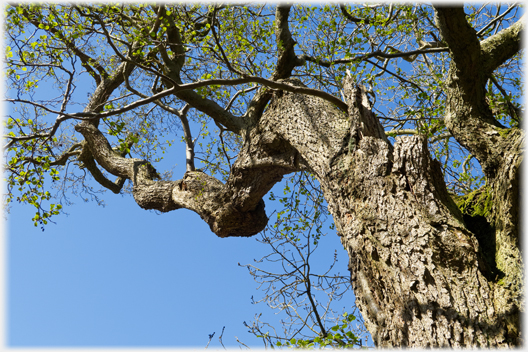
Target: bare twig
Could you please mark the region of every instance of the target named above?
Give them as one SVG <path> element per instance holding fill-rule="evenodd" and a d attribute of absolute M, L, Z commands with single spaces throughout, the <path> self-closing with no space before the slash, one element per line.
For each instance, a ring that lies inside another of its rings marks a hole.
<path fill-rule="evenodd" d="M 211 341 L 214 336 L 215 332 L 211 333 L 213 334 L 209 334 L 209 340 L 205 348 L 206 349 L 207 349 Z"/>
<path fill-rule="evenodd" d="M 517 6 L 518 6 L 518 3 L 514 3 L 510 5 L 502 15 L 498 16 L 491 21 L 478 32 L 477 33 L 476 35 L 480 37 L 489 27 L 495 24 L 495 23 L 503 18 L 512 10 Z"/>
<path fill-rule="evenodd" d="M 242 93 L 246 93 L 254 90 L 258 88 L 260 86 L 256 85 L 255 86 L 248 88 L 244 90 L 238 90 L 226 106 L 225 109 L 227 111 L 229 110 L 237 97 Z"/>
<path fill-rule="evenodd" d="M 223 346 L 223 342 L 222 339 L 225 328 L 225 325 L 222 330 L 222 332 L 220 336 L 219 337 L 219 341 L 223 348 L 226 349 L 224 345 Z"/>
<path fill-rule="evenodd" d="M 236 341 L 247 348 L 248 349 L 250 349 L 247 345 L 240 341 L 236 335 L 235 337 Z"/>

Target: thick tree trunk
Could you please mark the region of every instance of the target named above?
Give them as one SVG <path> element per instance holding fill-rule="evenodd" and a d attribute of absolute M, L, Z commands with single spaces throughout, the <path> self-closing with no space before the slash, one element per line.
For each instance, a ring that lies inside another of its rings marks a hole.
<path fill-rule="evenodd" d="M 349 268 L 358 306 L 378 347 L 400 346 L 435 347 L 519 346 L 519 305 L 503 297 L 511 297 L 510 288 L 500 284 L 486 261 L 477 237 L 490 234 L 472 232 L 467 226 L 461 213 L 447 191 L 439 162 L 430 158 L 425 137 L 405 137 L 398 139 L 394 147 L 390 145 L 377 118 L 372 114 L 368 100 L 359 87 L 347 82 L 344 89 L 350 109 L 348 117 L 319 99 L 284 93 L 275 96 L 261 122 L 276 132 L 296 149 L 320 181 L 342 241 L 350 257 Z M 502 184 L 517 183 L 517 168 L 514 172 L 503 174 Z M 517 200 L 511 200 L 506 211 L 516 213 Z M 499 194 L 501 190 L 494 186 L 493 191 Z M 519 154 L 514 164 L 520 162 Z"/>
<path fill-rule="evenodd" d="M 468 27 L 462 10 L 437 8 L 438 22 L 454 58 L 447 82 L 446 125 L 456 139 L 478 159 L 487 178 L 486 192 L 492 205 L 481 218 L 462 215 L 447 191 L 439 163 L 430 157 L 425 137 L 400 138 L 393 147 L 386 138 L 382 126 L 372 113 L 366 94 L 347 78 L 343 89 L 348 105 L 348 114 L 321 98 L 277 90 L 272 94 L 268 91 L 259 92 L 244 123 L 230 124 L 227 115 L 216 119 L 242 135 L 244 144 L 225 184 L 201 172 L 187 172 L 180 181 L 157 181 L 154 168 L 144 160 L 127 158 L 113 150 L 94 122 L 86 120 L 75 127 L 85 138 L 81 160 L 101 184 L 118 193 L 126 178 L 133 183 L 134 198 L 140 207 L 167 212 L 181 208 L 191 209 L 200 215 L 218 237 L 251 236 L 261 231 L 268 221 L 262 198 L 284 174 L 302 170 L 312 171 L 319 180 L 343 244 L 350 257 L 349 269 L 358 305 L 377 346 L 449 347 L 520 346 L 519 316 L 523 303 L 523 264 L 519 238 L 519 174 L 524 133 L 519 129 L 505 129 L 496 122 L 486 103 L 483 88 L 487 78 L 501 60 L 492 55 L 498 42 L 480 45 L 473 30 Z M 86 111 L 97 111 L 119 82 L 110 80 L 99 87 Z M 113 183 L 98 172 L 95 162 L 119 179 Z M 508 39 L 522 27 L 519 23 L 509 31 L 496 36 Z M 191 90 L 180 93 L 182 99 L 194 100 Z M 283 83 L 298 86 L 303 84 L 296 79 L 284 79 Z M 517 45 L 505 40 L 505 49 Z M 482 66 L 482 72 L 475 74 L 475 69 Z M 265 112 L 264 105 L 273 94 Z"/>
<path fill-rule="evenodd" d="M 105 137 L 92 123 L 81 123 L 75 127 L 84 137 L 97 163 L 111 173 L 134 182 L 134 199 L 143 208 L 169 211 L 184 207 L 197 212 L 218 236 L 250 236 L 261 231 L 267 222 L 262 196 L 285 174 L 301 170 L 312 171 L 319 180 L 343 244 L 350 257 L 349 268 L 358 306 L 378 347 L 394 346 L 433 347 L 520 346 L 519 310 L 522 305 L 522 264 L 518 242 L 518 176 L 521 159 L 520 150 L 524 134 L 518 130 L 510 132 L 512 139 L 504 151 L 505 158 L 499 163 L 489 188 L 495 203 L 490 212 L 489 220 L 463 217 L 447 191 L 439 162 L 430 158 L 425 137 L 401 137 L 393 147 L 385 136 L 382 126 L 370 110 L 371 106 L 363 90 L 346 78 L 343 89 L 349 108 L 348 115 L 321 98 L 282 91 L 275 91 L 265 112 L 254 126 L 243 131 L 244 144 L 225 184 L 201 172 L 188 172 L 179 181 L 155 181 L 156 172 L 148 162 L 127 158 L 113 151 Z M 286 84 L 303 85 L 299 80 L 286 79 Z"/>

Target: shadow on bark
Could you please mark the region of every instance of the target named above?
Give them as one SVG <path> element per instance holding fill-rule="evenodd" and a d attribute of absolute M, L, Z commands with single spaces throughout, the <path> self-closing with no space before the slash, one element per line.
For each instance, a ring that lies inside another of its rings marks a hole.
<path fill-rule="evenodd" d="M 413 333 L 410 324 L 417 318 L 421 320 L 428 316 L 433 322 L 431 325 L 432 332 L 426 335 L 431 336 L 431 342 L 424 338 L 421 347 L 425 348 L 436 347 L 482 347 L 486 348 L 503 345 L 520 345 L 518 339 L 520 326 L 519 311 L 517 307 L 513 306 L 507 311 L 501 314 L 496 314 L 493 321 L 483 321 L 479 316 L 472 318 L 462 314 L 453 308 L 447 309 L 441 308 L 435 301 L 427 304 L 420 304 L 415 300 L 411 300 L 406 303 L 401 315 L 404 322 L 403 327 L 400 332 L 402 336 L 400 347 L 409 347 L 409 335 Z M 389 342 L 390 334 L 385 334 L 385 341 Z M 441 338 L 447 336 L 452 336 L 449 340 Z M 498 342 L 497 344 L 490 344 L 490 340 Z M 505 331 L 504 326 L 511 327 Z"/>
<path fill-rule="evenodd" d="M 463 218 L 467 227 L 475 236 L 479 244 L 479 253 L 478 251 L 479 267 L 481 273 L 485 276 L 488 281 L 496 282 L 506 275 L 501 270 L 497 268 L 496 257 L 496 238 L 495 233 L 496 229 L 488 222 L 484 216 L 477 215 L 473 216 L 464 213 Z"/>

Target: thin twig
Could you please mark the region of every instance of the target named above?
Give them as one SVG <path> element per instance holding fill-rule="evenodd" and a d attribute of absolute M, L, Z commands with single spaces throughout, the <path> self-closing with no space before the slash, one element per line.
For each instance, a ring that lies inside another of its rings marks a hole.
<path fill-rule="evenodd" d="M 248 88 L 244 90 L 240 90 L 235 93 L 235 94 L 231 99 L 225 108 L 226 111 L 228 111 L 231 107 L 237 97 L 242 93 L 246 93 L 256 89 L 260 86 L 256 85 L 255 86 Z"/>
<path fill-rule="evenodd" d="M 223 348 L 226 349 L 224 345 L 223 344 L 222 339 L 225 328 L 225 325 L 222 330 L 222 332 L 220 336 L 219 337 L 219 341 Z"/>
<path fill-rule="evenodd" d="M 235 337 L 236 341 L 244 346 L 248 349 L 250 349 L 247 345 L 240 341 L 236 335 Z"/>
<path fill-rule="evenodd" d="M 211 341 L 214 336 L 215 332 L 211 333 L 213 334 L 209 334 L 209 340 L 205 348 L 206 349 L 207 349 Z"/>
<path fill-rule="evenodd" d="M 491 21 L 476 34 L 477 36 L 481 36 L 484 31 L 486 30 L 495 23 L 503 18 L 514 8 L 519 4 L 517 3 L 513 3 L 503 14 L 495 18 Z"/>

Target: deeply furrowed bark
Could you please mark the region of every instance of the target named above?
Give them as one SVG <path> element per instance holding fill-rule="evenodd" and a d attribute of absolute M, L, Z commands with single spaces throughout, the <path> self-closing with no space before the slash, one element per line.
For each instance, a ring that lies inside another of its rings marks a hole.
<path fill-rule="evenodd" d="M 476 236 L 467 228 L 462 215 L 447 192 L 439 162 L 430 158 L 425 137 L 401 137 L 393 147 L 389 144 L 377 119 L 371 112 L 368 100 L 360 88 L 346 82 L 345 91 L 350 109 L 348 117 L 319 99 L 286 93 L 276 94 L 260 123 L 274 130 L 297 150 L 320 181 L 342 241 L 350 257 L 349 267 L 358 305 L 377 346 L 453 347 L 498 346 L 514 346 L 519 345 L 518 306 L 503 300 L 505 287 L 496 282 L 482 258 L 483 254 Z"/>

